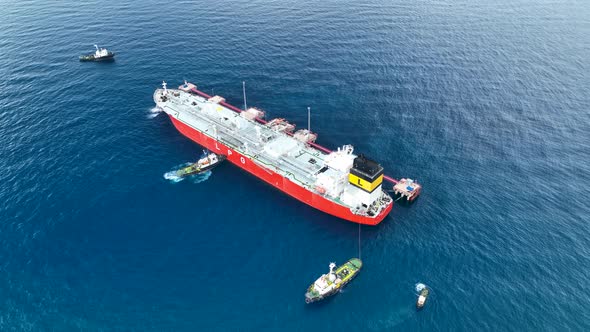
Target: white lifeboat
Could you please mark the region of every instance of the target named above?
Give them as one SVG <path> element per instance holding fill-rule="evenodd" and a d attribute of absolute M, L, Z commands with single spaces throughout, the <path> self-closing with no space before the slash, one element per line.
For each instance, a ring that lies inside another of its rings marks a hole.
<path fill-rule="evenodd" d="M 209 98 L 208 101 L 214 103 L 219 104 L 223 102 L 225 102 L 225 98 L 224 98 L 220 96 L 216 95 L 214 96 Z"/>
<path fill-rule="evenodd" d="M 314 133 L 306 129 L 301 129 L 296 131 L 293 135 L 294 138 L 305 143 L 313 143 L 315 142 L 317 138 L 317 134 Z"/>
<path fill-rule="evenodd" d="M 251 107 L 253 108 L 248 108 L 247 110 L 240 113 L 240 116 L 249 120 L 261 119 L 263 118 L 265 114 L 264 111 Z"/>
<path fill-rule="evenodd" d="M 178 89 L 186 92 L 190 92 L 193 89 L 197 89 L 197 86 L 185 80 L 183 85 L 179 86 L 179 88 Z"/>
<path fill-rule="evenodd" d="M 286 121 L 285 119 L 281 118 L 277 118 L 270 121 L 266 124 L 269 128 L 276 132 L 279 132 L 292 133 L 296 126 Z"/>

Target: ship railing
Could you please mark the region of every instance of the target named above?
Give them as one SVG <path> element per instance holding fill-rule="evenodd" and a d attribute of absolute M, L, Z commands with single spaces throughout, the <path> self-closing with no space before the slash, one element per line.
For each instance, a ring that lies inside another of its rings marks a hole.
<path fill-rule="evenodd" d="M 208 116 L 204 114 L 197 112 L 190 112 L 195 116 L 211 124 L 216 126 L 218 133 L 215 138 L 219 140 L 219 135 L 220 133 L 230 138 L 241 143 L 234 145 L 237 147 L 243 144 L 240 139 L 246 140 L 254 145 L 258 144 L 258 141 L 254 139 L 248 135 L 241 135 L 237 138 L 234 129 L 222 121 L 213 117 Z"/>

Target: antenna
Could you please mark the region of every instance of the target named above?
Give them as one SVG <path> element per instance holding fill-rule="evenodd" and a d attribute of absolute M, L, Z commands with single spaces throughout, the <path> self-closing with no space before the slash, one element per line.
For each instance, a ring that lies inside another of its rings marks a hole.
<path fill-rule="evenodd" d="M 307 107 L 308 113 L 308 132 L 312 132 L 310 130 L 310 107 Z"/>
<path fill-rule="evenodd" d="M 244 106 L 244 110 L 247 110 L 246 96 L 245 85 L 245 81 L 243 81 L 243 90 Z"/>

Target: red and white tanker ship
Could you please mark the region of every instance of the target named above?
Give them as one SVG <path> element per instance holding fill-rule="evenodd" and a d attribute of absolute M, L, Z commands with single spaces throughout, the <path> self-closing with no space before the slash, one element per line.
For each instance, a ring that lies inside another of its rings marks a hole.
<path fill-rule="evenodd" d="M 314 143 L 317 135 L 305 129 L 294 131 L 294 126 L 283 119 L 274 119 L 267 122 L 262 119 L 264 113 L 258 109 L 252 108 L 241 110 L 229 104 L 221 96 L 210 96 L 198 90 L 195 85 L 186 82 L 177 89 L 167 89 L 164 81 L 162 89 L 155 90 L 153 98 L 158 107 L 168 114 L 173 124 L 182 134 L 213 152 L 226 156 L 229 161 L 285 193 L 310 206 L 337 217 L 353 222 L 370 225 L 377 225 L 392 211 L 393 199 L 382 189 L 383 169 L 379 164 L 367 158 L 353 154 L 353 146 L 346 145 L 336 151 L 331 151 Z"/>

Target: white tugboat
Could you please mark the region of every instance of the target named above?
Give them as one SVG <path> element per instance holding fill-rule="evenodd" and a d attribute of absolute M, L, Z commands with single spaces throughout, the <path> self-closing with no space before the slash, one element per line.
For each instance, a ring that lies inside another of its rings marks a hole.
<path fill-rule="evenodd" d="M 108 50 L 104 48 L 100 48 L 96 45 L 94 45 L 96 49 L 97 50 L 93 53 L 85 55 L 82 55 L 79 57 L 80 61 L 101 61 L 113 59 L 115 55 L 115 53 Z"/>

